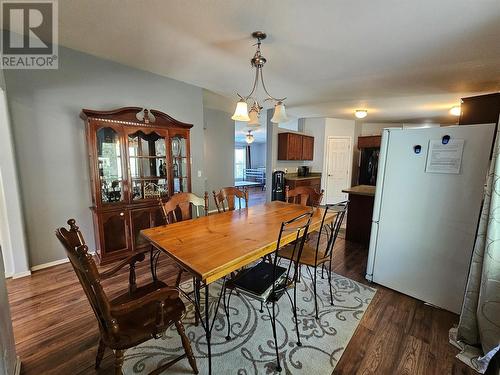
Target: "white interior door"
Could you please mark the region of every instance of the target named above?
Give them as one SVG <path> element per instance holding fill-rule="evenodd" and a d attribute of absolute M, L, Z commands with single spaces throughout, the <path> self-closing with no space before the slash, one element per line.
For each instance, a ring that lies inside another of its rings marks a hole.
<path fill-rule="evenodd" d="M 324 203 L 330 204 L 345 200 L 347 199 L 347 194 L 341 192 L 342 190 L 350 187 L 352 159 L 352 137 L 328 137 L 327 146 L 327 173 L 325 190 L 326 202 Z"/>

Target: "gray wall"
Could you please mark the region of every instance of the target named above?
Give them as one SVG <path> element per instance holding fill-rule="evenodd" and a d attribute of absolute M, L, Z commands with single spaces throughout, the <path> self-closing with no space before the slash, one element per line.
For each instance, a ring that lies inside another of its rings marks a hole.
<path fill-rule="evenodd" d="M 250 145 L 251 161 L 251 167 L 254 168 L 261 167 L 265 167 L 266 163 L 266 143 L 255 143 L 255 142 Z"/>
<path fill-rule="evenodd" d="M 5 70 L 6 85 L 26 224 L 27 239 L 31 266 L 65 258 L 64 252 L 54 235 L 54 229 L 64 224 L 69 217 L 76 218 L 90 246 L 94 245 L 90 208 L 91 202 L 83 120 L 78 117 L 82 108 L 100 109 L 104 110 L 127 106 L 139 106 L 161 110 L 180 121 L 194 124 L 191 133 L 192 167 L 192 191 L 199 195 L 205 190 L 202 89 L 188 84 L 98 58 L 66 48 L 59 47 L 59 70 Z M 203 172 L 198 178 L 198 171 Z"/>
<path fill-rule="evenodd" d="M 0 255 L 0 375 L 13 375 L 15 371 L 16 361 L 16 355 L 13 331 L 11 318 L 10 309 L 5 281 L 4 264 L 3 265 L 2 255 Z"/>
<path fill-rule="evenodd" d="M 234 122 L 231 118 L 231 114 L 216 109 L 204 108 L 205 134 L 205 154 L 206 176 L 210 176 L 207 182 L 207 190 L 209 194 L 210 208 L 215 209 L 212 192 L 221 188 L 221 187 L 234 186 Z"/>

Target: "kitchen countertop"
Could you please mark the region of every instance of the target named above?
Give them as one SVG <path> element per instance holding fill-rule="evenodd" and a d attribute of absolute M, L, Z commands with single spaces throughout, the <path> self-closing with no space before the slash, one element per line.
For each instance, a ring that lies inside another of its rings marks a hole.
<path fill-rule="evenodd" d="M 359 186 L 354 186 L 348 189 L 346 189 L 342 190 L 342 192 L 355 195 L 370 196 L 374 196 L 375 194 L 375 186 L 367 185 L 357 185 Z"/>
<path fill-rule="evenodd" d="M 295 173 L 293 173 L 285 174 L 285 179 L 290 180 L 299 180 L 316 179 L 321 178 L 321 173 L 317 173 L 313 172 L 306 176 L 299 176 Z"/>

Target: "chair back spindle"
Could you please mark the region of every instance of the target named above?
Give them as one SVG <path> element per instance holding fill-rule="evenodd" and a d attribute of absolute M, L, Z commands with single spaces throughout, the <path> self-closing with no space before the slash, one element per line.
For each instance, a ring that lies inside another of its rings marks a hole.
<path fill-rule="evenodd" d="M 213 194 L 217 210 L 220 213 L 228 211 L 232 211 L 236 209 L 236 199 L 238 202 L 238 209 L 248 207 L 248 190 L 245 188 L 241 190 L 235 187 L 226 187 L 217 192 L 213 191 Z M 244 206 L 242 205 L 242 201 L 244 202 Z"/>
<path fill-rule="evenodd" d="M 343 201 L 338 203 L 330 205 L 326 205 L 324 208 L 324 212 L 321 223 L 316 245 L 316 249 L 315 262 L 316 260 L 328 257 L 332 252 L 340 229 L 342 225 L 345 215 L 348 209 L 349 201 Z M 328 214 L 328 211 L 335 209 L 336 213 L 332 223 L 328 224 L 324 222 Z M 327 240 L 326 245 L 323 252 L 320 251 L 320 246 L 322 235 L 327 235 Z"/>
<path fill-rule="evenodd" d="M 318 192 L 311 187 L 305 186 L 300 186 L 293 189 L 289 189 L 289 186 L 285 186 L 285 199 L 287 203 L 293 203 L 302 205 L 307 206 L 318 207 L 321 203 L 324 193 L 324 189 Z"/>
<path fill-rule="evenodd" d="M 200 209 L 201 207 L 203 209 L 203 213 L 206 217 L 208 214 L 208 194 L 206 191 L 202 199 L 194 194 L 184 192 L 175 194 L 166 202 L 162 202 L 161 198 L 159 202 L 162 209 L 165 220 L 167 224 L 200 217 L 201 216 Z"/>
<path fill-rule="evenodd" d="M 274 263 L 273 280 L 276 280 L 273 284 L 273 293 L 280 292 L 275 289 L 277 285 L 277 281 L 276 272 L 278 265 L 278 260 L 279 258 L 278 253 L 282 246 L 281 240 L 284 236 L 293 235 L 295 232 L 295 237 L 293 241 L 293 247 L 292 258 L 287 267 L 285 279 L 290 280 L 290 283 L 294 283 L 298 280 L 299 272 L 299 263 L 302 252 L 307 236 L 313 212 L 311 211 L 300 215 L 288 221 L 282 223 L 278 237 L 273 263 Z M 289 276 L 293 265 L 293 275 Z M 295 259 L 295 254 L 297 255 Z"/>
<path fill-rule="evenodd" d="M 112 334 L 116 328 L 116 322 L 113 318 L 110 311 L 110 303 L 102 287 L 98 270 L 92 255 L 88 253 L 88 248 L 85 244 L 81 233 L 74 219 L 69 219 L 67 222 L 70 228 L 68 231 L 66 228 L 60 228 L 56 230 L 56 235 L 64 247 L 71 264 L 81 284 L 98 321 L 101 329 L 108 334 Z"/>

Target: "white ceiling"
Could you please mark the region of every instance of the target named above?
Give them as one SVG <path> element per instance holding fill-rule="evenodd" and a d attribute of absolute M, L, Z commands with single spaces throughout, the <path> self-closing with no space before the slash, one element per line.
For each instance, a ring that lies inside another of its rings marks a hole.
<path fill-rule="evenodd" d="M 266 126 L 265 122 L 260 124 L 262 126 L 251 128 L 248 127 L 247 123 L 243 122 L 235 121 L 235 142 L 244 143 L 246 142 L 246 136 L 249 130 L 251 130 L 254 137 L 254 143 L 266 143 Z"/>
<path fill-rule="evenodd" d="M 491 92 L 500 90 L 500 0 L 318 0 L 314 1 L 294 0 L 171 0 L 167 1 L 153 0 L 59 0 L 60 44 L 108 59 L 190 83 L 231 98 L 236 98 L 236 91 L 246 95 L 250 88 L 253 76 L 249 61 L 254 52 L 251 31 L 263 30 L 270 36 L 263 42 L 262 51 L 268 61 L 264 69 L 268 89 L 276 97 L 286 96 L 289 113 L 300 117 L 324 116 L 350 118 L 355 108 L 368 108 L 370 121 L 394 121 L 405 119 L 438 117 L 444 121 L 454 121 L 446 111 L 462 97 L 481 92 Z"/>

